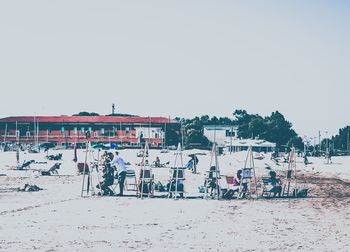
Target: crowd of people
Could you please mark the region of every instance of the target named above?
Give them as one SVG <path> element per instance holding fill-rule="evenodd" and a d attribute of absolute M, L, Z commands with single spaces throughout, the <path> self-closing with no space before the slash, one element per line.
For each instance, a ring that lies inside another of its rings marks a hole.
<path fill-rule="evenodd" d="M 105 152 L 102 157 L 102 180 L 98 183 L 97 188 L 101 190 L 101 195 L 106 196 L 114 195 L 123 196 L 124 192 L 124 184 L 126 178 L 127 168 L 124 159 L 120 156 L 118 150 L 114 154 L 111 152 Z M 248 190 L 248 181 L 243 178 L 243 170 L 239 169 L 234 177 L 230 177 L 230 181 L 226 181 L 230 186 L 226 189 L 220 188 L 218 181 L 221 177 L 215 166 L 212 166 L 209 171 L 205 179 L 204 186 L 206 192 L 211 196 L 219 194 L 221 198 L 227 199 L 231 199 L 235 196 L 244 198 Z M 143 183 L 139 181 L 137 190 L 143 194 L 149 194 L 153 189 L 151 188 L 155 187 L 161 191 L 167 191 L 169 196 L 172 197 L 173 193 L 178 193 L 181 198 L 184 194 L 184 182 L 183 171 L 172 169 L 172 175 L 168 182 L 164 186 L 159 182 L 156 184 L 154 180 L 147 181 L 147 183 Z M 282 192 L 282 184 L 275 171 L 269 170 L 269 178 L 264 181 L 269 185 L 265 186 L 272 197 L 280 197 Z M 189 155 L 190 159 L 184 169 L 188 169 L 195 172 L 198 164 L 198 158 L 194 155 Z M 144 176 L 153 176 L 144 172 L 145 167 L 143 167 L 140 172 L 140 178 L 144 178 Z M 157 167 L 161 166 L 160 158 L 157 156 L 153 164 Z M 114 187 L 119 186 L 119 192 L 116 193 Z"/>
<path fill-rule="evenodd" d="M 102 191 L 101 195 L 105 196 L 108 195 L 114 195 L 115 193 L 110 187 L 114 184 L 114 180 L 117 179 L 118 180 L 119 190 L 118 196 L 123 196 L 124 188 L 124 183 L 125 181 L 127 168 L 124 161 L 122 157 L 119 156 L 119 152 L 117 150 L 114 154 L 110 152 L 105 152 L 102 157 L 103 167 L 102 174 L 103 172 L 102 179 L 103 179 L 96 187 Z"/>

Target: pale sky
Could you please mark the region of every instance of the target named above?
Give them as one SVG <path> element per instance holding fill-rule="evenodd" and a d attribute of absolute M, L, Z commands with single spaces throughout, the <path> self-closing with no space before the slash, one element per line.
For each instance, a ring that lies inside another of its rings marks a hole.
<path fill-rule="evenodd" d="M 252 113 L 267 115 L 276 110 L 284 114 L 300 135 L 316 136 L 318 131 L 336 133 L 339 128 L 350 124 L 350 101 L 349 96 L 350 72 L 350 1 L 141 1 L 8 1 L 0 1 L 0 74 L 1 96 L 0 117 L 15 115 L 69 115 L 82 111 L 92 111 L 103 114 L 111 113 L 111 103 L 116 103 L 117 112 L 151 116 L 191 117 L 205 114 L 231 117 L 234 109 L 245 109 Z"/>

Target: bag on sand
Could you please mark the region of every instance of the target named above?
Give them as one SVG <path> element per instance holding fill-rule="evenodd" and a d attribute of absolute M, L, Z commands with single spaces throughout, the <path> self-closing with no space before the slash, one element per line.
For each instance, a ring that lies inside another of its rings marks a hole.
<path fill-rule="evenodd" d="M 164 187 L 161 183 L 162 182 L 157 182 L 155 185 L 155 190 L 159 191 L 160 192 L 165 192 L 165 188 Z"/>

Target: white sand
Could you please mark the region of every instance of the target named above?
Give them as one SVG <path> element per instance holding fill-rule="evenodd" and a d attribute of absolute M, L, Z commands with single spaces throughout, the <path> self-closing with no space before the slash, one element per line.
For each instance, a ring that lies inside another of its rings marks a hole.
<path fill-rule="evenodd" d="M 59 176 L 46 177 L 38 176 L 38 172 L 9 170 L 8 165 L 13 165 L 15 160 L 15 152 L 0 153 L 0 174 L 7 174 L 0 177 L 0 189 L 21 187 L 26 183 L 33 183 L 45 189 L 38 192 L 0 192 L 0 251 L 23 251 L 36 249 L 40 251 L 257 251 L 308 251 L 312 250 L 327 251 L 350 251 L 350 224 L 349 193 L 335 199 L 328 199 L 315 187 L 308 199 L 278 200 L 238 200 L 224 201 L 196 199 L 140 199 L 132 197 L 100 197 L 80 198 L 82 176 L 78 176 L 73 161 L 73 151 L 51 151 L 51 154 L 63 152 L 63 160 Z M 334 157 L 332 166 L 325 164 L 325 160 L 320 158 L 310 158 L 312 164 L 305 167 L 302 163 L 302 159 L 298 160 L 298 169 L 312 177 L 350 180 L 350 157 Z M 209 152 L 204 152 L 208 155 L 199 156 L 199 175 L 186 173 L 186 189 L 189 196 L 199 196 L 197 187 L 204 183 L 204 171 L 209 170 L 210 158 Z M 220 166 L 223 174 L 234 175 L 237 169 L 244 167 L 245 152 L 220 157 Z M 255 160 L 258 175 L 265 175 L 269 172 L 264 167 L 268 164 L 279 173 L 285 169 L 286 164 L 276 165 L 267 157 L 263 160 Z M 174 162 L 174 151 L 164 155 L 151 149 L 149 161 L 153 161 L 158 154 L 162 162 Z M 136 155 L 137 150 L 124 150 L 120 153 L 126 160 L 134 164 L 141 160 Z M 165 183 L 169 176 L 169 169 L 154 169 L 155 179 Z M 21 154 L 21 159 L 44 161 L 43 154 Z M 31 169 L 49 167 L 54 161 L 47 165 L 33 165 Z M 188 161 L 188 154 L 197 151 L 185 151 L 184 156 L 184 164 Z M 327 184 L 324 190 L 338 190 L 331 184 Z M 79 162 L 83 159 L 84 153 L 79 151 Z M 134 196 L 135 192 L 126 192 Z M 132 165 L 134 169 L 140 168 Z"/>

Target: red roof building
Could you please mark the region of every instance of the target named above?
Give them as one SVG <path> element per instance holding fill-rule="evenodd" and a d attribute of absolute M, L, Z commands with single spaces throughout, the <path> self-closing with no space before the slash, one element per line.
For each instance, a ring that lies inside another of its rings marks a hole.
<path fill-rule="evenodd" d="M 38 129 L 38 139 L 40 143 L 51 142 L 60 145 L 69 145 L 72 143 L 85 143 L 88 141 L 99 143 L 116 143 L 131 147 L 134 146 L 139 146 L 141 141 L 148 141 L 154 147 L 159 147 L 166 141 L 171 141 L 176 139 L 168 139 L 167 135 L 172 136 L 177 135 L 180 127 L 177 121 L 162 117 L 143 117 L 97 116 L 22 116 L 18 117 L 8 117 L 0 119 L 0 134 L 2 142 L 34 143 L 36 134 L 36 129 Z"/>

